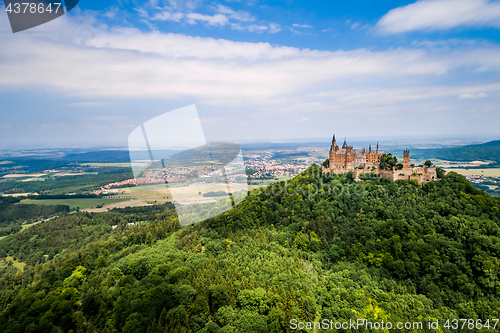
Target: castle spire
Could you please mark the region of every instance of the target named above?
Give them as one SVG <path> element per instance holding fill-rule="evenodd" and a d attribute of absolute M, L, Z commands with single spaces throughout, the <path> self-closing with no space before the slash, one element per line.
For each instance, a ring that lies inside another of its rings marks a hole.
<path fill-rule="evenodd" d="M 373 151 L 372 150 L 371 143 L 369 146 L 369 152 Z"/>
<path fill-rule="evenodd" d="M 330 152 L 331 152 L 335 151 L 336 143 L 336 139 L 335 134 L 333 134 L 332 143 L 330 150 Z"/>
<path fill-rule="evenodd" d="M 346 140 L 345 138 L 343 145 L 342 149 L 343 148 L 347 148 L 347 145 Z"/>

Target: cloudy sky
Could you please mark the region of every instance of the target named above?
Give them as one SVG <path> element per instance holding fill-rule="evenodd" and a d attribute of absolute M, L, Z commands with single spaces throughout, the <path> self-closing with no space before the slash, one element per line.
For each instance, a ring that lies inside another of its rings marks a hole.
<path fill-rule="evenodd" d="M 196 105 L 208 140 L 248 141 L 253 140 L 286 140 L 296 138 L 326 138 L 334 132 L 343 137 L 379 137 L 411 135 L 434 136 L 500 137 L 500 1 L 474 0 L 375 1 L 371 0 L 336 1 L 297 1 L 221 0 L 217 1 L 133 0 L 82 0 L 69 14 L 30 30 L 12 34 L 3 4 L 0 0 L 0 147 L 33 146 L 126 145 L 128 136 L 135 127 L 160 114 L 192 104 Z"/>

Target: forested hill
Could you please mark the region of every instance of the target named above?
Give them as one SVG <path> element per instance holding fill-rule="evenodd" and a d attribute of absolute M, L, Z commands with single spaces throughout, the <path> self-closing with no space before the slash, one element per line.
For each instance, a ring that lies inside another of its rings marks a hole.
<path fill-rule="evenodd" d="M 497 165 L 500 164 L 500 140 L 496 140 L 485 143 L 474 145 L 469 145 L 460 147 L 436 149 L 414 150 L 417 155 L 424 154 L 428 158 L 437 158 L 450 161 L 480 161 L 491 160 L 495 161 Z"/>
<path fill-rule="evenodd" d="M 499 332 L 491 319 L 500 317 L 500 200 L 474 188 L 463 176 L 450 172 L 442 180 L 419 185 L 411 181 L 390 182 L 384 179 L 366 177 L 363 182 L 351 183 L 352 175 L 320 175 L 317 165 L 290 181 L 252 192 L 242 203 L 224 214 L 192 226 L 180 228 L 175 212 L 168 206 L 133 208 L 98 214 L 78 213 L 58 218 L 0 240 L 0 249 L 29 263 L 22 272 L 10 265 L 0 273 L 0 327 L 5 332 L 290 332 L 290 320 L 307 321 L 326 319 L 337 321 L 364 319 L 388 322 L 412 322 L 439 319 L 442 332 L 457 332 L 461 330 L 444 328 L 445 319 L 462 318 L 480 319 L 489 326 L 476 332 Z M 203 208 L 193 207 L 192 214 L 203 214 Z M 437 331 L 410 329 L 404 332 Z M 355 332 L 377 332 L 359 329 Z"/>

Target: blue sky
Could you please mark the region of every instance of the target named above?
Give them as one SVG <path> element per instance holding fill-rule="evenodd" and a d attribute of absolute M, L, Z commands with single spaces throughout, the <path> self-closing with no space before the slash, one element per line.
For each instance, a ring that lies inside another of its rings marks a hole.
<path fill-rule="evenodd" d="M 237 141 L 324 138 L 335 132 L 342 137 L 379 137 L 412 135 L 435 136 L 499 137 L 500 65 L 500 1 L 476 0 L 374 1 L 89 1 L 81 0 L 78 6 L 68 15 L 24 32 L 12 34 L 3 7 L 0 13 L 0 147 L 28 145 L 45 146 L 126 145 L 129 133 L 138 125 L 165 112 L 196 103 L 207 139 Z"/>

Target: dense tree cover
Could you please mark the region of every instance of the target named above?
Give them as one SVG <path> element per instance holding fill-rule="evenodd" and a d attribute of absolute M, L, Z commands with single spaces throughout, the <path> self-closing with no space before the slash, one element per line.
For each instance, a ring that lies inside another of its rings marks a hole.
<path fill-rule="evenodd" d="M 392 170 L 392 168 L 397 166 L 398 165 L 398 161 L 396 157 L 389 153 L 390 154 L 383 154 L 380 158 L 379 168 L 381 169 Z M 401 170 L 402 168 L 402 163 L 401 165 Z"/>
<path fill-rule="evenodd" d="M 352 183 L 343 175 L 321 175 L 318 166 L 313 167 L 293 180 L 255 191 L 235 208 L 205 222 L 180 229 L 174 210 L 148 207 L 98 214 L 77 213 L 47 222 L 2 240 L 0 244 L 20 250 L 22 260 L 40 245 L 30 244 L 23 246 L 29 236 L 44 233 L 45 250 L 51 248 L 57 231 L 70 244 L 55 245 L 58 254 L 46 262 L 34 262 L 21 272 L 10 266 L 0 274 L 0 328 L 8 332 L 287 332 L 291 318 L 310 322 L 319 319 L 345 320 L 362 318 L 395 322 L 449 318 L 498 319 L 500 306 L 499 254 L 500 248 L 500 199 L 492 197 L 477 189 L 456 173 L 450 173 L 441 180 L 420 186 L 412 181 L 393 182 L 367 175 L 363 182 Z M 87 236 L 87 241 L 76 244 L 84 235 L 64 232 L 64 222 L 74 229 L 76 225 L 101 227 L 106 231 L 104 235 Z M 202 207 L 189 207 L 193 214 L 204 214 Z"/>
<path fill-rule="evenodd" d="M 83 191 L 102 186 L 110 183 L 117 182 L 133 177 L 132 171 L 128 168 L 107 167 L 93 169 L 92 171 L 97 172 L 97 174 L 90 174 L 49 178 L 48 178 L 43 181 L 28 181 L 24 182 L 14 181 L 8 181 L 0 183 L 0 192 L 7 193 L 29 193 L 33 192 L 40 193 L 47 191 L 55 190 L 67 187 L 71 189 L 69 192 Z"/>
<path fill-rule="evenodd" d="M 0 256 L 15 256 L 22 261 L 31 264 L 41 263 L 51 259 L 56 255 L 64 250 L 72 250 L 80 248 L 84 245 L 108 235 L 119 233 L 129 226 L 139 224 L 147 220 L 151 221 L 163 219 L 174 214 L 172 210 L 173 206 L 170 202 L 166 204 L 149 207 L 128 207 L 122 210 L 115 209 L 111 212 L 97 214 L 93 213 L 81 213 L 62 216 L 44 223 L 37 224 L 22 232 L 9 237 L 0 242 Z"/>
<path fill-rule="evenodd" d="M 15 233 L 21 230 L 21 223 L 25 221 L 32 221 L 33 219 L 46 218 L 52 215 L 60 213 L 65 213 L 69 211 L 69 207 L 66 205 L 55 205 L 51 206 L 37 205 L 16 205 L 22 198 L 6 197 L 0 196 L 0 236 L 3 236 Z"/>
<path fill-rule="evenodd" d="M 69 161 L 63 161 L 56 159 L 30 158 L 7 158 L 1 160 L 6 160 L 11 163 L 0 165 L 0 174 L 5 173 L 14 169 L 21 170 L 28 173 L 36 173 L 51 169 L 54 169 L 66 167 L 69 165 Z"/>
<path fill-rule="evenodd" d="M 68 199 L 89 198 L 101 198 L 104 196 L 102 195 L 97 195 L 89 193 L 90 194 L 74 194 L 68 195 L 64 194 L 42 195 L 29 195 L 28 198 L 32 200 L 37 200 L 58 199 Z"/>
<path fill-rule="evenodd" d="M 212 197 L 223 196 L 227 196 L 227 192 L 225 191 L 213 191 L 209 192 L 203 193 L 203 197 Z"/>

